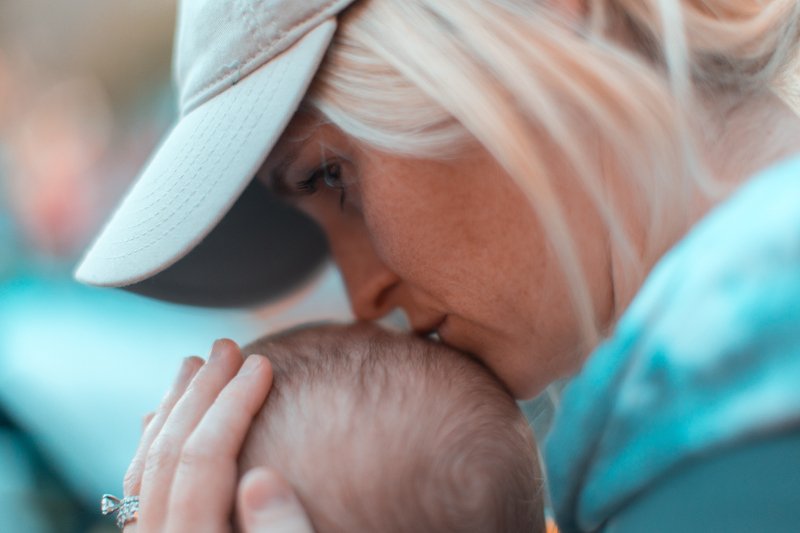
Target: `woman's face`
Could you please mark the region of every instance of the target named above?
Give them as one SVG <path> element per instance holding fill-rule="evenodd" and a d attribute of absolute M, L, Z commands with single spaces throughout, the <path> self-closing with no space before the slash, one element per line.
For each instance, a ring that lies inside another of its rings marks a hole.
<path fill-rule="evenodd" d="M 398 306 L 403 308 L 417 334 L 437 333 L 444 343 L 477 356 L 505 383 L 517 398 L 527 398 L 541 391 L 548 383 L 575 370 L 582 357 L 577 348 L 580 340 L 565 281 L 533 211 L 507 175 L 484 149 L 475 148 L 461 157 L 442 162 L 391 155 L 357 145 L 334 126 L 321 124 L 313 116 L 298 114 L 258 174 L 261 181 L 315 219 L 326 231 L 334 258 L 344 277 L 354 314 L 360 319 L 375 320 Z M 596 308 L 602 317 L 608 314 L 611 304 L 606 238 L 598 228 L 602 226 L 582 196 L 563 190 L 571 223 L 581 238 L 578 243 L 587 270 Z"/>

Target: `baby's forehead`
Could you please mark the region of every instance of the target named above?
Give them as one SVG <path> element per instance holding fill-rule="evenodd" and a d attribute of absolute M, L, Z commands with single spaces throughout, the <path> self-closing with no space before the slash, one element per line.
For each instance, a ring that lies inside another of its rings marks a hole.
<path fill-rule="evenodd" d="M 363 421 L 381 419 L 394 421 L 383 430 L 388 437 L 408 429 L 408 424 L 423 423 L 446 412 L 448 419 L 470 417 L 470 409 L 461 399 L 466 394 L 474 401 L 493 402 L 506 394 L 496 380 L 481 366 L 445 346 L 411 335 L 387 331 L 373 325 L 360 323 L 351 325 L 328 324 L 305 326 L 262 338 L 250 346 L 271 359 L 274 374 L 273 387 L 266 405 L 276 414 L 289 420 L 300 415 L 308 422 L 336 432 L 348 432 Z"/>
<path fill-rule="evenodd" d="M 378 359 L 384 355 L 389 356 L 396 353 L 423 352 L 430 348 L 423 340 L 409 335 L 386 331 L 378 326 L 370 323 L 339 324 L 327 323 L 303 324 L 259 338 L 243 348 L 244 354 L 257 353 L 269 357 L 275 366 L 281 367 L 290 362 L 285 360 L 295 358 L 312 359 L 307 363 L 312 364 L 315 358 L 339 360 L 344 363 L 349 359 Z"/>
<path fill-rule="evenodd" d="M 273 367 L 275 396 L 306 394 L 310 389 L 329 395 L 345 395 L 355 398 L 406 397 L 409 403 L 414 403 L 412 397 L 432 403 L 451 400 L 451 396 L 470 389 L 479 395 L 504 394 L 504 390 L 494 377 L 479 363 L 443 345 L 412 335 L 389 331 L 369 323 L 360 323 L 345 325 L 325 323 L 300 326 L 261 338 L 246 347 L 244 353 L 258 353 L 269 357 Z"/>
<path fill-rule="evenodd" d="M 313 322 L 300 324 L 275 332 L 270 333 L 259 338 L 247 345 L 246 349 L 251 349 L 263 346 L 273 346 L 277 347 L 290 346 L 297 344 L 306 344 L 313 341 L 326 340 L 330 342 L 362 342 L 371 336 L 383 335 L 387 333 L 379 327 L 370 323 L 341 324 L 332 322 Z"/>
<path fill-rule="evenodd" d="M 370 396 L 378 394 L 425 395 L 426 400 L 434 396 L 446 401 L 450 395 L 468 389 L 477 390 L 476 394 L 506 394 L 505 389 L 487 369 L 470 357 L 438 343 L 410 334 L 390 331 L 366 322 L 345 325 L 328 323 L 306 324 L 263 337 L 245 347 L 244 354 L 257 353 L 267 356 L 271 361 L 277 387 L 286 387 L 292 390 L 314 388 L 335 392 L 340 388 Z"/>

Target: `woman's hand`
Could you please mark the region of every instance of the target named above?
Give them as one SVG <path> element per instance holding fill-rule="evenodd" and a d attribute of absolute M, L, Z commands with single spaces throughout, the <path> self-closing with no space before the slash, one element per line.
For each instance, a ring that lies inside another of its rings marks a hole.
<path fill-rule="evenodd" d="M 230 517 L 236 503 L 239 526 L 245 533 L 264 532 L 312 533 L 310 523 L 292 490 L 276 473 L 259 468 L 246 473 L 237 490 L 237 458 L 253 417 L 265 401 L 272 382 L 272 369 L 266 356 L 250 355 L 245 362 L 237 345 L 228 339 L 215 342 L 208 363 L 197 357 L 186 358 L 172 388 L 153 415 L 146 417 L 142 438 L 124 480 L 125 496 L 138 495 L 140 504 L 137 520 L 125 526 L 125 533 L 227 532 L 231 530 Z"/>

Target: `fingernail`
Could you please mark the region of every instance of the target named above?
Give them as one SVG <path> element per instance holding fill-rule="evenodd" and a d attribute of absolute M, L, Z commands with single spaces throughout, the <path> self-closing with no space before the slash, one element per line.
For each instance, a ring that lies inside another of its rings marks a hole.
<path fill-rule="evenodd" d="M 249 375 L 254 373 L 262 363 L 262 358 L 263 356 L 255 354 L 250 354 L 246 359 L 241 369 L 240 374 L 243 375 Z"/>
<path fill-rule="evenodd" d="M 213 343 L 211 352 L 209 357 L 209 361 L 213 360 L 219 357 L 222 351 L 222 339 L 218 339 Z"/>
<path fill-rule="evenodd" d="M 260 468 L 250 472 L 248 486 L 243 498 L 245 506 L 256 512 L 267 510 L 275 506 L 284 504 L 290 500 L 291 496 L 291 492 L 288 486 L 273 472 L 266 469 Z"/>
<path fill-rule="evenodd" d="M 181 382 L 185 380 L 189 372 L 190 368 L 190 363 L 191 357 L 185 357 L 183 359 L 176 377 L 173 384 L 173 387 L 178 386 Z"/>

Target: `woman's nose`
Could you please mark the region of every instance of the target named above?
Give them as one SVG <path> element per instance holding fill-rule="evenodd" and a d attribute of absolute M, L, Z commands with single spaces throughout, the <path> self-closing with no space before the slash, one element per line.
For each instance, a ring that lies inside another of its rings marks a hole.
<path fill-rule="evenodd" d="M 397 294 L 400 288 L 401 280 L 393 271 L 386 266 L 376 253 L 368 237 L 359 233 L 336 239 L 329 237 L 333 258 L 339 268 L 344 280 L 353 313 L 360 320 L 376 320 L 384 316 L 399 305 Z"/>

